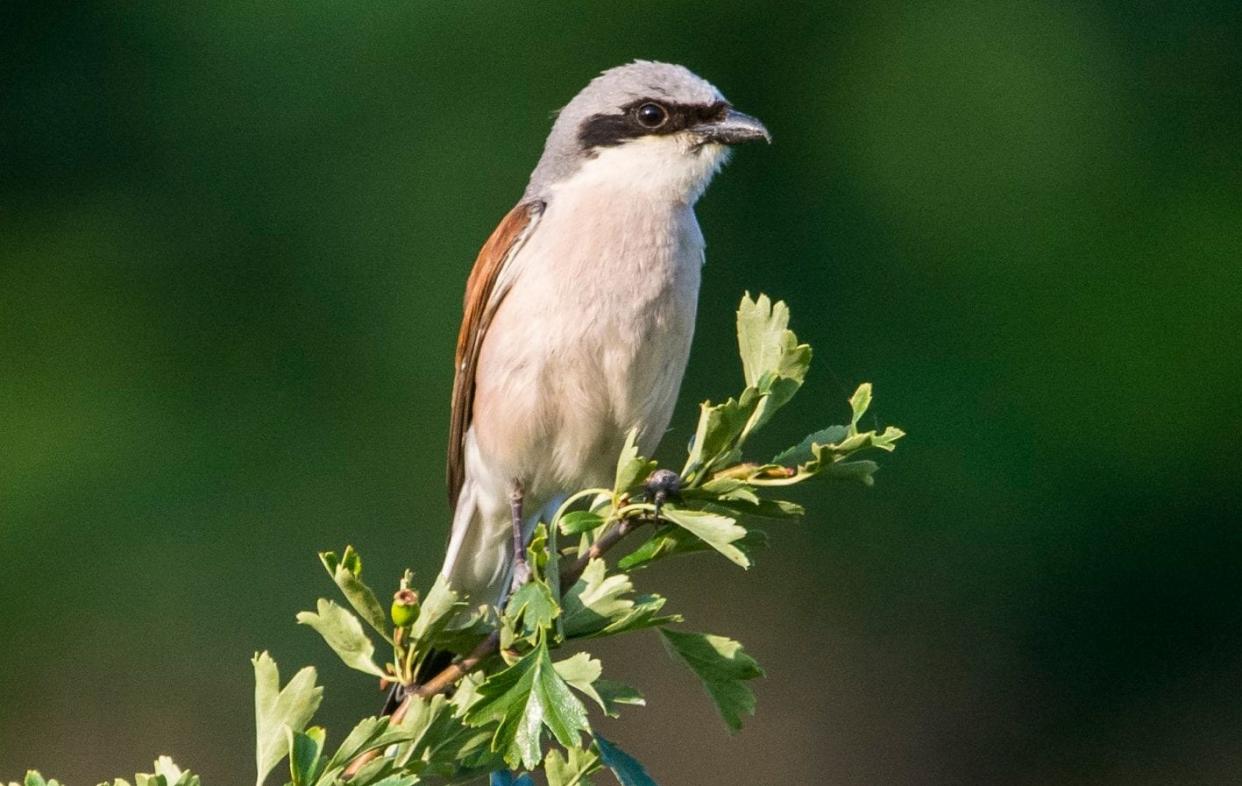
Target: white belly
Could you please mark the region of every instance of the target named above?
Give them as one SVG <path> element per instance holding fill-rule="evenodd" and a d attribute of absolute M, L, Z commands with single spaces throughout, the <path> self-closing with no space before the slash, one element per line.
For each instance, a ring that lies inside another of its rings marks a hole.
<path fill-rule="evenodd" d="M 491 504 L 480 499 L 483 508 L 504 504 L 504 484 L 515 478 L 525 484 L 531 504 L 586 486 L 608 485 L 627 430 L 638 427 L 640 448 L 650 455 L 667 427 L 688 357 L 693 332 L 704 241 L 690 206 L 659 210 L 645 200 L 613 200 L 562 193 L 550 201 L 537 230 L 517 258 L 512 286 L 498 309 L 481 347 L 471 440 L 467 450 L 467 469 Z"/>

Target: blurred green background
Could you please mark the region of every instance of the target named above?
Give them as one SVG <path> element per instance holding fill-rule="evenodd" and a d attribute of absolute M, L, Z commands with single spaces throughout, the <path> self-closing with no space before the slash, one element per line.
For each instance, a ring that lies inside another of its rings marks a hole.
<path fill-rule="evenodd" d="M 80 785 L 135 770 L 165 751 L 217 784 L 248 782 L 253 767 L 250 653 L 269 648 L 287 671 L 313 661 L 329 687 L 321 718 L 337 736 L 381 699 L 373 683 L 344 669 L 293 614 L 332 590 L 313 552 L 355 543 L 376 585 L 410 565 L 427 581 L 438 567 L 447 524 L 442 472 L 454 340 L 465 278 L 478 246 L 523 189 L 555 110 L 601 69 L 638 57 L 684 62 L 770 126 L 776 143 L 742 149 L 699 206 L 709 252 L 695 349 L 665 457 L 679 455 L 699 400 L 738 390 L 732 311 L 746 288 L 789 300 L 798 332 L 817 349 L 811 382 L 759 447 L 775 449 L 846 413 L 845 397 L 860 380 L 876 383 L 875 415 L 911 432 L 872 490 L 822 485 L 801 495 L 814 514 L 772 534 L 774 547 L 748 575 L 710 557 L 648 571 L 642 586 L 664 590 L 693 627 L 738 636 L 767 668 L 756 718 L 731 740 L 693 679 L 665 658 L 654 635 L 600 648 L 608 672 L 643 688 L 650 706 L 607 728 L 664 783 L 1223 783 L 1242 772 L 1242 581 L 1239 334 L 1242 329 L 1242 7 L 1237 3 L 965 3 L 944 7 L 739 2 L 519 5 L 494 3 L 30 4 L 5 10 L 0 124 L 0 777 L 34 766 Z"/>

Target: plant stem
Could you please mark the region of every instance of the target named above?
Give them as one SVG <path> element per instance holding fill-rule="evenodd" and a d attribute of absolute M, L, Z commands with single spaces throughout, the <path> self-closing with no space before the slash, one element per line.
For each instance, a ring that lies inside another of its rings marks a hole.
<path fill-rule="evenodd" d="M 576 582 L 592 559 L 598 558 L 638 526 L 648 521 L 647 519 L 625 518 L 607 531 L 579 557 L 564 570 L 561 575 L 561 588 L 562 592 L 566 591 Z"/>

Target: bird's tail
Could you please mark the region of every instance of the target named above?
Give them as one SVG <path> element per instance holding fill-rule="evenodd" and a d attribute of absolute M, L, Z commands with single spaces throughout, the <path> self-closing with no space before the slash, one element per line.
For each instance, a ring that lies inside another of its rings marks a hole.
<path fill-rule="evenodd" d="M 468 478 L 459 494 L 454 514 L 445 560 L 441 571 L 453 590 L 467 597 L 472 607 L 482 604 L 498 604 L 502 601 L 508 586 L 513 563 L 511 519 L 502 505 L 495 513 L 487 514 L 481 509 L 477 486 Z"/>
<path fill-rule="evenodd" d="M 508 593 L 514 563 L 511 513 L 507 499 L 489 509 L 480 504 L 480 495 L 476 484 L 467 478 L 458 496 L 445 561 L 441 571 L 454 591 L 467 597 L 472 608 L 482 604 L 502 605 Z M 524 543 L 528 540 L 539 521 L 550 521 L 565 498 L 562 493 L 549 498 L 527 499 L 523 524 Z"/>

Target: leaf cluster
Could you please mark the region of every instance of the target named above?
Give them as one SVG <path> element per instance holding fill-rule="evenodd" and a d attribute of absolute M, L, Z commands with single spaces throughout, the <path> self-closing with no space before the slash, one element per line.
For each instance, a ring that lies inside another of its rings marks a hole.
<path fill-rule="evenodd" d="M 133 786 L 200 786 L 200 778 L 189 771 L 183 771 L 168 756 L 161 756 L 154 763 L 152 773 L 140 773 L 135 775 Z M 59 780 L 45 779 L 39 772 L 32 770 L 27 772 L 21 782 L 12 782 L 7 786 L 60 786 Z M 121 778 L 117 778 L 111 781 L 99 784 L 99 786 L 131 786 L 131 782 Z"/>
<path fill-rule="evenodd" d="M 813 352 L 790 329 L 786 304 L 745 296 L 737 312 L 737 331 L 745 388 L 722 403 L 705 402 L 680 472 L 662 470 L 638 452 L 636 432 L 629 433 L 610 487 L 586 488 L 570 496 L 548 521 L 538 524 L 527 550 L 532 577 L 499 607 L 473 606 L 439 576 L 421 597 L 408 570 L 388 605 L 363 581 L 361 556 L 351 547 L 319 557 L 346 604 L 323 598 L 296 620 L 314 630 L 347 666 L 402 692 L 403 698 L 392 715 L 364 718 L 332 749 L 324 728 L 310 724 L 323 696 L 312 667 L 303 668 L 282 686 L 277 665 L 266 652 L 255 655 L 256 786 L 285 760 L 288 786 L 401 786 L 479 782 L 490 774 L 492 786 L 532 786 L 531 772 L 541 771 L 549 786 L 589 786 L 605 771 L 622 786 L 653 786 L 655 782 L 640 763 L 592 727 L 591 712 L 616 717 L 625 707 L 645 704 L 637 688 L 605 678 L 603 662 L 580 649 L 593 639 L 657 629 L 668 653 L 697 677 L 728 728 L 736 732 L 756 707 L 750 683 L 764 673 L 739 642 L 725 636 L 685 630 L 663 595 L 636 590 L 634 577 L 654 561 L 699 552 L 714 553 L 745 569 L 768 541 L 761 524 L 801 517 L 804 508 L 776 495 L 785 487 L 818 478 L 842 478 L 873 484 L 878 465 L 860 452 L 891 452 L 903 434 L 899 429 L 863 430 L 859 426 L 873 399 L 870 384 L 860 385 L 851 398 L 849 422 L 816 429 L 798 443 L 765 460 L 748 457 L 750 439 L 790 401 L 806 379 Z M 161 758 L 154 776 L 138 776 L 137 786 L 197 786 L 198 780 Z M 438 675 L 427 674 L 441 653 L 457 654 L 458 660 Z M 607 553 L 623 541 L 627 548 L 610 564 Z M 25 786 L 44 784 L 32 773 Z"/>
<path fill-rule="evenodd" d="M 745 569 L 768 540 L 759 523 L 801 517 L 802 506 L 773 496 L 774 491 L 818 477 L 854 479 L 870 485 L 879 466 L 856 455 L 869 450 L 893 451 L 900 429 L 864 430 L 859 426 L 872 401 L 871 385 L 861 385 L 850 399 L 850 421 L 811 432 L 804 440 L 763 461 L 746 458 L 748 441 L 796 394 L 806 377 L 813 353 L 789 328 L 788 307 L 764 296 L 743 298 L 736 317 L 745 388 L 722 403 L 704 402 L 685 463 L 671 488 L 654 488 L 649 481 L 657 465 L 638 453 L 636 433 L 629 434 L 610 487 L 584 489 L 569 497 L 550 520 L 539 524 L 527 551 L 533 576 L 499 608 L 471 608 L 439 578 L 411 622 L 398 626 L 361 579 L 361 560 L 352 549 L 320 558 L 353 611 L 321 598 L 315 610 L 299 614 L 352 669 L 415 689 L 393 718 L 368 718 L 330 758 L 323 751 L 323 735 L 296 712 L 271 722 L 286 729 L 284 749 L 274 729 L 265 738 L 301 762 L 291 772 L 293 786 L 338 784 L 351 758 L 382 751 L 349 775 L 353 784 L 458 783 L 496 770 L 492 783 L 526 783 L 517 772 L 541 770 L 552 785 L 589 784 L 596 773 L 608 769 L 621 784 L 654 784 L 642 766 L 592 728 L 588 706 L 609 717 L 644 700 L 636 688 L 604 678 L 602 662 L 583 651 L 558 659 L 557 651 L 596 638 L 657 628 L 668 652 L 699 679 L 729 729 L 738 730 L 756 705 L 749 683 L 764 672 L 733 638 L 679 629 L 682 616 L 667 612 L 665 596 L 635 591 L 633 572 L 657 560 L 697 552 L 714 552 Z M 414 681 L 432 651 L 468 652 L 493 642 L 458 680 L 450 697 L 420 695 Z M 620 540 L 641 529 L 645 534 L 611 567 L 602 555 Z M 366 627 L 392 647 L 392 656 L 380 662 Z M 300 685 L 304 709 L 317 702 L 317 696 Z"/>

